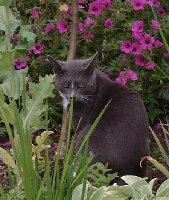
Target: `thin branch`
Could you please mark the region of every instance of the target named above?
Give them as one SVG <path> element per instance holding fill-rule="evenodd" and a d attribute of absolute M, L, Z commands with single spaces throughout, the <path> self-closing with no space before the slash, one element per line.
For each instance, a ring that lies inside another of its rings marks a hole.
<path fill-rule="evenodd" d="M 77 50 L 77 45 L 78 29 L 78 0 L 72 0 L 72 6 L 73 10 L 72 17 L 72 24 L 70 38 L 70 44 L 68 54 L 67 60 L 70 60 L 75 59 Z"/>

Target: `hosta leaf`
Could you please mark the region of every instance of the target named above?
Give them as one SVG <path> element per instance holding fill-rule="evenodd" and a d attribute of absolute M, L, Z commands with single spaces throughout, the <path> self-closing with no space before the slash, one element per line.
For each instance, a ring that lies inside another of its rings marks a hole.
<path fill-rule="evenodd" d="M 20 22 L 20 21 L 16 19 L 16 18 L 13 14 L 10 8 L 6 8 L 8 9 L 9 17 L 9 22 L 8 27 L 6 21 L 4 21 L 5 8 L 4 6 L 0 6 L 0 30 L 2 30 L 6 32 L 6 34 L 11 35 L 12 35 L 16 28 L 19 26 Z"/>
<path fill-rule="evenodd" d="M 105 195 L 106 189 L 106 188 L 107 187 L 103 186 L 102 187 L 97 190 L 98 191 L 93 192 L 93 193 L 90 198 L 89 200 L 102 200 L 104 195 Z"/>
<path fill-rule="evenodd" d="M 73 191 L 71 200 L 81 200 L 82 196 L 82 194 L 83 184 L 81 184 L 77 186 L 76 187 Z M 87 200 L 87 195 L 88 189 L 90 184 L 87 182 L 86 187 L 84 198 L 84 200 Z"/>
<path fill-rule="evenodd" d="M 158 189 L 156 195 L 158 197 L 168 197 L 169 199 L 169 179 L 165 180 L 167 181 L 164 181 Z"/>
<path fill-rule="evenodd" d="M 110 192 L 108 191 L 113 192 L 111 191 L 117 192 L 126 196 L 127 197 L 128 197 L 132 196 L 133 192 L 133 190 L 131 186 L 129 185 L 120 186 L 112 185 L 114 186 L 110 186 L 107 188 L 107 192 Z"/>
<path fill-rule="evenodd" d="M 25 128 L 26 126 L 29 128 L 35 125 L 36 125 L 36 119 L 38 119 L 40 115 L 41 115 L 45 108 L 43 105 L 44 98 L 45 99 L 49 97 L 53 97 L 53 93 L 54 85 L 52 84 L 53 80 L 53 76 L 51 75 L 43 77 L 45 78 L 40 77 L 39 80 L 39 84 L 31 83 L 30 84 L 30 91 L 32 98 L 27 97 L 26 106 L 26 115 L 24 111 L 22 112 L 23 118 L 23 124 Z"/>

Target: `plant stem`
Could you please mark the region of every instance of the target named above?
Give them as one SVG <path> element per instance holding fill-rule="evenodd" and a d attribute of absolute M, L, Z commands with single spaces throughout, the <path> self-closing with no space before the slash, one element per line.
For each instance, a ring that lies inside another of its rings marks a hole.
<path fill-rule="evenodd" d="M 75 59 L 77 50 L 77 44 L 78 28 L 78 0 L 72 0 L 73 13 L 72 16 L 72 25 L 70 39 L 70 44 L 68 54 L 67 60 L 70 60 Z"/>

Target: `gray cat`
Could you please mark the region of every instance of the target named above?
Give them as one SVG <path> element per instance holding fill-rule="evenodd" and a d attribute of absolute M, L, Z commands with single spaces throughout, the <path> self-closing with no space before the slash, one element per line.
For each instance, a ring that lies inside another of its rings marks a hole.
<path fill-rule="evenodd" d="M 96 118 L 109 101 L 111 100 L 110 104 L 99 123 L 92 134 L 89 140 L 89 149 L 95 154 L 94 161 L 95 162 L 109 163 L 109 167 L 115 172 L 119 172 L 119 176 L 126 175 L 136 175 L 141 177 L 145 177 L 146 163 L 143 163 L 142 169 L 140 166 L 141 159 L 149 154 L 148 133 L 148 117 L 144 106 L 139 94 L 131 90 L 124 86 L 118 84 L 109 79 L 104 73 L 96 69 L 96 55 L 86 60 L 59 61 L 49 56 L 48 58 L 50 63 L 53 67 L 55 75 L 56 86 L 63 100 L 63 106 L 65 110 L 70 102 L 73 95 L 75 100 L 73 124 L 73 128 L 76 129 L 80 119 L 82 117 L 75 140 L 75 149 L 77 150 L 83 139 L 86 133 Z M 117 180 L 119 185 L 123 184 L 121 180 Z"/>

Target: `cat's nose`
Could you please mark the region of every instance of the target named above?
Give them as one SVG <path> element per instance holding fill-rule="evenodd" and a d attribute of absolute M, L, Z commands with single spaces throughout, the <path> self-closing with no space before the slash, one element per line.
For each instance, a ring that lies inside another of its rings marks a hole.
<path fill-rule="evenodd" d="M 70 100 L 75 100 L 77 98 L 74 96 L 70 96 Z"/>

